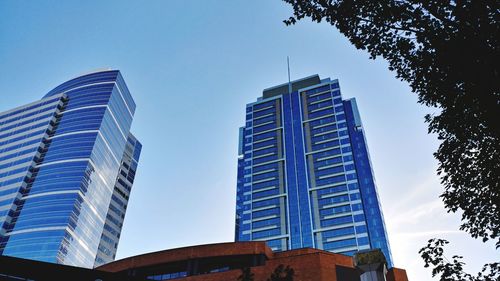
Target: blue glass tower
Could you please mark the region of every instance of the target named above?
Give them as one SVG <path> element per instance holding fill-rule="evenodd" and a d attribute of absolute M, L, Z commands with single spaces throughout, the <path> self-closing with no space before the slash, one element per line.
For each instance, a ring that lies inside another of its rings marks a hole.
<path fill-rule="evenodd" d="M 342 100 L 338 80 L 325 79 L 321 80 L 318 74 L 264 90 L 261 98 L 246 106 L 246 125 L 240 129 L 235 236 L 235 241 L 264 240 L 275 251 L 311 247 L 351 255 L 360 250 L 380 248 L 386 256 L 390 267 L 392 267 L 392 258 L 362 125 L 355 99 Z"/>
<path fill-rule="evenodd" d="M 0 114 L 0 254 L 57 263 L 86 267 L 113 260 L 131 187 L 131 181 L 123 182 L 123 177 L 128 178 L 128 173 L 135 174 L 141 144 L 129 133 L 135 109 L 135 104 L 119 71 L 107 70 L 87 74 L 65 82 L 46 94 L 41 100 Z M 110 253 L 110 257 L 98 259 L 98 252 Z M 129 154 L 135 161 L 129 160 Z"/>
<path fill-rule="evenodd" d="M 123 224 L 131 189 L 134 181 L 140 154 L 142 147 L 141 143 L 131 134 L 129 134 L 124 152 L 121 161 L 120 170 L 115 182 L 112 197 L 109 206 L 103 231 L 101 236 L 101 240 L 99 245 L 94 267 L 97 267 L 106 263 L 112 262 L 115 258 L 121 231 Z"/>

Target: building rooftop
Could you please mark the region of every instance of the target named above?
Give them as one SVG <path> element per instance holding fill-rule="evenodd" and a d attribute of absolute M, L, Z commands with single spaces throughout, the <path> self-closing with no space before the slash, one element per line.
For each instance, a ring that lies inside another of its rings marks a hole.
<path fill-rule="evenodd" d="M 194 281 L 236 281 L 242 275 L 243 269 L 248 269 L 254 276 L 254 281 L 266 281 L 272 274 L 281 270 L 282 274 L 293 272 L 293 281 L 358 281 L 363 280 L 360 276 L 367 272 L 354 266 L 352 257 L 311 248 L 306 248 L 280 252 L 274 252 L 263 242 L 236 242 L 202 245 L 159 251 L 126 258 L 92 269 L 88 269 L 4 256 L 0 256 L 0 280 L 5 276 L 9 280 L 34 280 L 131 281 L 165 280 Z M 376 280 L 399 281 L 408 281 L 405 270 L 392 268 L 387 271 L 383 268 L 376 273 L 383 273 L 385 278 Z"/>
<path fill-rule="evenodd" d="M 304 88 L 321 83 L 321 79 L 320 79 L 319 75 L 315 74 L 310 76 L 292 81 L 289 82 L 291 83 L 284 83 L 279 85 L 264 89 L 263 92 L 263 98 L 268 98 L 274 96 L 281 95 L 289 92 L 289 84 L 291 84 L 292 92 L 300 89 Z"/>
<path fill-rule="evenodd" d="M 310 248 L 305 248 L 280 252 L 274 252 L 262 241 L 253 241 L 251 242 L 237 242 L 202 245 L 165 250 L 126 258 L 98 267 L 97 270 L 114 273 L 123 276 L 133 275 L 144 280 L 161 280 L 218 281 L 237 280 L 242 273 L 242 268 L 249 268 L 254 275 L 254 281 L 265 281 L 280 266 L 288 266 L 293 269 L 296 278 L 293 280 L 309 281 L 358 281 L 362 272 L 354 266 L 353 257 Z M 407 281 L 405 270 L 394 268 L 387 273 L 387 281 Z"/>

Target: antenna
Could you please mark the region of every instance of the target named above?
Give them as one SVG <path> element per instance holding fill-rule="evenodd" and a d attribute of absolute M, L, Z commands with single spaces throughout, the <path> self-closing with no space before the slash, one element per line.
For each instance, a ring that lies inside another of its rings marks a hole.
<path fill-rule="evenodd" d="M 287 56 L 287 60 L 288 74 L 288 92 L 291 93 L 292 91 L 292 87 L 290 77 L 290 69 L 289 56 Z"/>

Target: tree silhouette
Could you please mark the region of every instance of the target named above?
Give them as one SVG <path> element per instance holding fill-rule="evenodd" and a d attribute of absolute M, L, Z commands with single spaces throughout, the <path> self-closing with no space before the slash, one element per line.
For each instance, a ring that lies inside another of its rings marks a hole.
<path fill-rule="evenodd" d="M 500 238 L 500 212 L 498 204 L 500 200 L 500 124 L 499 120 L 500 106 L 500 57 L 498 45 L 500 26 L 499 1 L 402 1 L 340 0 L 336 1 L 310 0 L 283 0 L 293 5 L 295 15 L 284 22 L 291 25 L 305 16 L 315 21 L 325 20 L 338 28 L 357 48 L 367 50 L 373 58 L 382 57 L 389 62 L 389 69 L 395 71 L 398 78 L 408 82 L 414 92 L 418 94 L 420 103 L 442 109 L 439 114 L 427 115 L 426 120 L 429 124 L 429 132 L 437 133 L 442 142 L 435 156 L 441 162 L 438 171 L 445 186 L 445 192 L 442 197 L 448 210 L 454 212 L 461 208 L 465 222 L 461 227 L 476 238 L 491 239 Z"/>
<path fill-rule="evenodd" d="M 238 278 L 237 280 L 240 281 L 254 281 L 254 275 L 249 267 L 246 267 L 241 269 L 242 273 Z"/>
<path fill-rule="evenodd" d="M 500 2 L 496 0 L 469 0 L 457 1 L 435 0 L 407 0 L 385 1 L 359 0 L 282 0 L 293 6 L 293 16 L 284 21 L 287 25 L 294 24 L 299 20 L 307 17 L 317 22 L 324 20 L 337 28 L 358 49 L 366 50 L 372 59 L 381 57 L 389 63 L 389 70 L 396 72 L 396 77 L 409 83 L 412 91 L 418 95 L 418 102 L 437 109 L 437 113 L 426 115 L 425 120 L 429 126 L 429 133 L 435 133 L 441 142 L 435 156 L 439 162 L 438 172 L 445 189 L 441 197 L 448 212 L 462 212 L 462 224 L 459 229 L 466 231 L 474 238 L 481 238 L 484 242 L 490 239 L 496 240 L 496 246 L 500 247 L 500 71 L 499 35 L 500 31 Z M 431 242 L 427 248 L 422 249 L 427 265 L 442 266 L 442 257 Z M 445 270 L 460 269 L 456 265 Z M 436 267 L 438 274 L 444 268 Z"/>
<path fill-rule="evenodd" d="M 440 281 L 496 281 L 500 280 L 500 263 L 497 262 L 484 265 L 481 271 L 475 276 L 472 275 L 463 271 L 463 266 L 466 264 L 461 261 L 463 257 L 456 255 L 452 257 L 452 261 L 449 261 L 444 254 L 444 245 L 448 244 L 448 241 L 441 239 L 431 239 L 426 247 L 422 248 L 419 252 L 425 263 L 425 267 L 429 267 L 432 263 L 434 267 L 432 271 L 432 276 L 440 275 Z"/>
<path fill-rule="evenodd" d="M 293 281 L 295 274 L 294 270 L 289 266 L 287 264 L 286 268 L 284 265 L 280 264 L 279 266 L 275 268 L 275 269 L 271 275 L 267 280 L 268 281 Z"/>

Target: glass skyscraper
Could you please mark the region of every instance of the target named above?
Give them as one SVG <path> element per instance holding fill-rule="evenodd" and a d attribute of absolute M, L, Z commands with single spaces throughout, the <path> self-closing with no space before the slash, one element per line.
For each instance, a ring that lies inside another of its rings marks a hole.
<path fill-rule="evenodd" d="M 117 176 L 112 196 L 106 217 L 106 220 L 98 249 L 98 251 L 94 267 L 96 267 L 112 261 L 115 259 L 117 248 L 124 219 L 130 193 L 134 180 L 140 154 L 142 147 L 141 143 L 131 134 L 129 134 L 124 152 L 121 160 L 121 164 L 118 176 Z"/>
<path fill-rule="evenodd" d="M 0 254 L 18 257 L 84 267 L 92 267 L 114 259 L 123 220 L 142 145 L 129 133 L 136 105 L 119 71 L 107 70 L 86 74 L 68 81 L 56 87 L 40 100 L 5 112 L 0 113 Z"/>
<path fill-rule="evenodd" d="M 246 106 L 246 124 L 240 130 L 235 237 L 235 241 L 265 240 L 274 251 L 311 247 L 351 255 L 360 250 L 381 248 L 392 268 L 392 258 L 362 124 L 355 99 L 342 100 L 338 80 L 322 79 L 316 74 L 299 80 L 265 89 L 262 97 Z"/>

